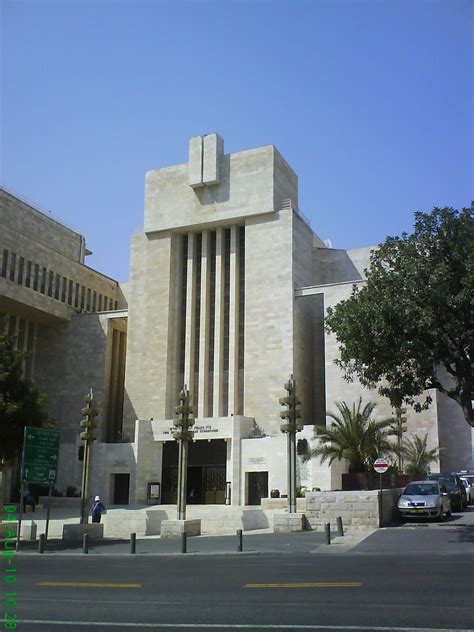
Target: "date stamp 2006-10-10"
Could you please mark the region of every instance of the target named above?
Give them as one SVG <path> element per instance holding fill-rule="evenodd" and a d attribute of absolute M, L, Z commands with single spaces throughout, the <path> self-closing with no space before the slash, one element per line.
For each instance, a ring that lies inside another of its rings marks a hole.
<path fill-rule="evenodd" d="M 15 557 L 17 521 L 17 509 L 15 505 L 3 505 L 3 525 L 6 525 L 6 530 L 1 548 L 3 584 L 3 615 L 2 622 L 4 630 L 17 630 L 17 614 L 16 610 L 17 604 L 16 579 L 17 579 L 14 561 Z M 16 523 L 14 527 L 13 522 Z"/>

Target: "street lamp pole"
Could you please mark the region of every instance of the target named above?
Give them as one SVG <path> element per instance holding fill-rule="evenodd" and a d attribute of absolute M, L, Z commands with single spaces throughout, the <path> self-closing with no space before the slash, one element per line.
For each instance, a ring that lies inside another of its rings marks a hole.
<path fill-rule="evenodd" d="M 296 513 L 296 432 L 303 430 L 303 423 L 299 421 L 300 415 L 299 407 L 301 403 L 296 394 L 296 383 L 292 374 L 284 387 L 287 392 L 287 396 L 279 399 L 279 404 L 287 408 L 280 412 L 280 417 L 284 420 L 280 428 L 282 432 L 287 434 L 287 456 L 288 460 L 287 473 L 288 497 L 288 509 L 289 513 Z"/>
<path fill-rule="evenodd" d="M 193 439 L 194 434 L 190 428 L 194 425 L 195 421 L 193 417 L 193 409 L 190 403 L 190 395 L 185 384 L 183 389 L 179 394 L 178 398 L 179 402 L 175 409 L 176 415 L 174 422 L 176 429 L 173 433 L 173 437 L 178 443 L 178 479 L 177 502 L 177 520 L 186 520 L 187 473 L 189 444 L 189 440 Z"/>
<path fill-rule="evenodd" d="M 87 505 L 89 483 L 90 457 L 93 442 L 97 439 L 93 431 L 98 427 L 95 419 L 98 414 L 97 403 L 94 399 L 93 391 L 91 387 L 89 393 L 83 398 L 86 405 L 81 411 L 85 418 L 81 421 L 80 425 L 82 430 L 80 434 L 80 439 L 84 441 L 83 467 L 81 491 L 81 513 L 80 524 L 88 524 L 89 509 Z"/>

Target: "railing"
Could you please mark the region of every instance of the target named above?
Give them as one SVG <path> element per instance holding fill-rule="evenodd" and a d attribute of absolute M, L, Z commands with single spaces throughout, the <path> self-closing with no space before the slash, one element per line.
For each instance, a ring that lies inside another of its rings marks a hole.
<path fill-rule="evenodd" d="M 281 201 L 280 210 L 292 210 L 298 214 L 298 215 L 307 226 L 312 229 L 311 224 L 309 220 L 300 210 L 293 202 L 291 199 L 285 199 Z"/>

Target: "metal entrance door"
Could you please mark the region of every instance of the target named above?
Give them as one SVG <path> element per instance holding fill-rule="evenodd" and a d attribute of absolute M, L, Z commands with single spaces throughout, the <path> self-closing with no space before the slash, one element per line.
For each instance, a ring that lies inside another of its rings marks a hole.
<path fill-rule="evenodd" d="M 248 472 L 248 505 L 260 505 L 262 498 L 268 498 L 268 472 Z"/>
<path fill-rule="evenodd" d="M 205 504 L 225 504 L 225 467 L 220 466 L 203 467 L 203 477 L 204 499 Z"/>
<path fill-rule="evenodd" d="M 129 505 L 129 492 L 130 474 L 126 473 L 121 474 L 114 474 L 114 504 L 123 505 Z"/>
<path fill-rule="evenodd" d="M 227 448 L 224 440 L 218 440 L 206 441 L 200 440 L 190 443 L 187 476 L 187 502 L 191 504 L 225 504 L 226 472 L 226 460 Z M 178 451 L 176 442 L 165 442 L 163 449 L 162 486 L 162 504 L 175 504 L 177 499 L 177 473 Z"/>

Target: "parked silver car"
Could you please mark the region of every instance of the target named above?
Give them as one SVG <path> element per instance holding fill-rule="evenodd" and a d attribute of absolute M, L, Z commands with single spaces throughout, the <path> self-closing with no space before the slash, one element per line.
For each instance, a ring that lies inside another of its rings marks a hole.
<path fill-rule="evenodd" d="M 437 481 L 426 480 L 411 482 L 405 489 L 398 501 L 398 509 L 403 517 L 430 517 L 442 519 L 443 515 L 451 516 L 451 503 L 449 494 L 445 486 Z"/>
<path fill-rule="evenodd" d="M 474 503 L 474 475 L 471 474 L 467 475 L 461 475 L 460 473 L 460 478 L 466 490 L 467 499 L 469 504 Z"/>

